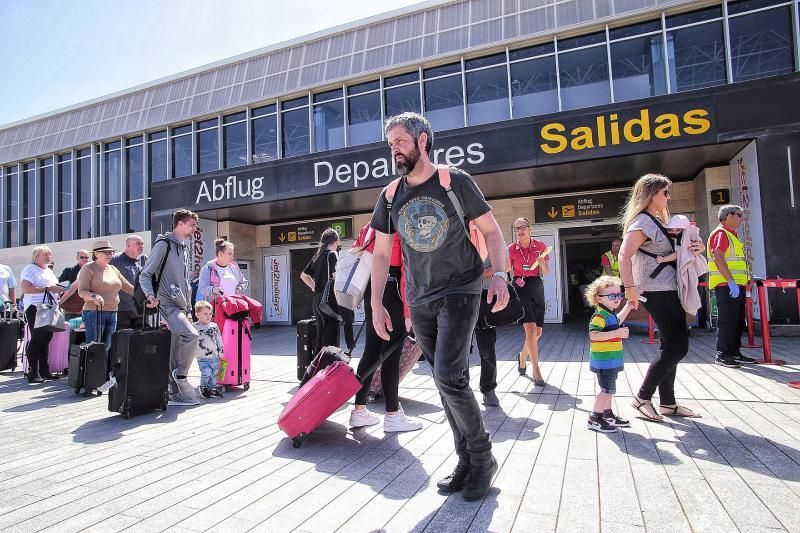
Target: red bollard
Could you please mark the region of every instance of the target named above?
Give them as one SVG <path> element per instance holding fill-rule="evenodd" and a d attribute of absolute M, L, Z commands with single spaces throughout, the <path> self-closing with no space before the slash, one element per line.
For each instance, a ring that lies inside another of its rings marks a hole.
<path fill-rule="evenodd" d="M 648 312 L 648 339 L 641 343 L 648 344 L 656 344 L 657 342 L 655 338 L 655 327 L 654 322 L 651 315 Z"/>
<path fill-rule="evenodd" d="M 758 293 L 762 335 L 763 350 L 764 358 L 756 361 L 758 363 L 768 365 L 785 365 L 785 360 L 771 359 L 771 345 L 769 327 L 767 316 L 766 293 L 764 285 L 764 280 L 755 280 L 757 287 Z"/>
<path fill-rule="evenodd" d="M 754 329 L 752 307 L 751 294 L 750 289 L 752 282 L 746 287 L 746 318 L 748 341 L 748 343 L 742 347 L 749 348 L 761 348 L 763 345 L 755 344 Z"/>

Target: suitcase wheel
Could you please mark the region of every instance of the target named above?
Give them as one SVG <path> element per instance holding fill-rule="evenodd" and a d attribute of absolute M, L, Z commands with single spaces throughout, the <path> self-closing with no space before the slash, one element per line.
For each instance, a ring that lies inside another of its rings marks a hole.
<path fill-rule="evenodd" d="M 122 407 L 122 414 L 125 419 L 129 419 L 131 416 L 132 406 L 133 402 L 133 398 L 129 396 L 125 400 Z"/>
<path fill-rule="evenodd" d="M 223 384 L 220 388 L 221 392 L 224 393 L 228 392 L 228 388 L 224 385 Z"/>
<path fill-rule="evenodd" d="M 76 388 L 74 391 L 75 395 L 79 395 L 80 393 L 80 388 Z"/>
<path fill-rule="evenodd" d="M 373 403 L 376 401 L 377 397 L 377 396 L 375 393 L 371 392 L 367 395 L 366 399 L 367 403 Z"/>
<path fill-rule="evenodd" d="M 96 394 L 99 398 L 100 395 L 101 397 L 103 393 L 102 392 L 98 390 L 97 392 L 96 390 Z"/>
<path fill-rule="evenodd" d="M 250 387 L 250 383 L 248 382 L 243 384 L 243 389 L 244 391 L 248 391 Z"/>
<path fill-rule="evenodd" d="M 168 404 L 169 400 L 169 395 L 168 391 L 165 391 L 163 395 L 161 406 L 161 411 L 166 411 L 167 409 Z"/>
<path fill-rule="evenodd" d="M 303 442 L 307 436 L 307 434 L 303 433 L 302 433 L 292 439 L 292 443 L 294 448 L 300 448 Z"/>

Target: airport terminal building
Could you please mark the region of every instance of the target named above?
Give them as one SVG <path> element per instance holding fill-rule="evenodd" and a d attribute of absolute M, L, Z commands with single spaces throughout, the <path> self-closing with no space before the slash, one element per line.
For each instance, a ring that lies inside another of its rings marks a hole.
<path fill-rule="evenodd" d="M 18 273 L 36 244 L 52 244 L 59 270 L 74 263 L 74 251 L 101 235 L 120 245 L 131 231 L 152 236 L 169 228 L 169 213 L 182 206 L 200 213 L 201 225 L 188 260 L 195 271 L 213 256 L 212 241 L 217 234 L 231 238 L 252 282 L 251 294 L 265 302 L 265 323 L 289 324 L 310 316 L 312 294 L 298 278 L 325 227 L 336 227 L 347 244 L 368 221 L 379 191 L 396 175 L 382 132 L 383 119 L 403 111 L 422 111 L 435 127 L 434 160 L 470 171 L 489 200 L 508 242 L 515 217 L 531 218 L 537 238 L 555 246 L 550 274 L 545 279 L 548 322 L 563 322 L 580 303 L 575 284 L 599 267 L 600 257 L 619 232 L 617 215 L 634 180 L 646 172 L 660 172 L 674 179 L 671 208 L 696 220 L 704 236 L 716 223 L 717 205 L 736 202 L 746 209 L 741 233 L 756 276 L 800 278 L 800 29 L 798 0 L 681 1 L 637 0 L 434 0 L 233 58 L 75 106 L 0 127 L 0 239 L 4 260 Z M 771 321 L 798 324 L 795 294 L 770 294 Z"/>

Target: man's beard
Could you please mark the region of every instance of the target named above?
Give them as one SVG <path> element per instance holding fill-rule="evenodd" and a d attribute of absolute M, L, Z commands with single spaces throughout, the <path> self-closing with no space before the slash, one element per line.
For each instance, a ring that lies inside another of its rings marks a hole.
<path fill-rule="evenodd" d="M 420 158 L 420 150 L 415 146 L 409 154 L 400 153 L 403 157 L 403 161 L 398 161 L 396 156 L 395 159 L 396 167 L 399 174 L 402 176 L 408 175 L 412 171 L 413 171 Z"/>

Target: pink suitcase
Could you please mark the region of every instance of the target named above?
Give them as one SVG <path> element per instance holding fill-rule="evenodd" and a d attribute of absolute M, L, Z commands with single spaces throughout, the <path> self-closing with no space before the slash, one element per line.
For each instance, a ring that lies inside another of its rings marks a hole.
<path fill-rule="evenodd" d="M 416 364 L 422 353 L 422 349 L 418 340 L 412 337 L 407 337 L 404 342 L 400 359 L 400 366 L 399 379 L 401 381 L 409 374 Z M 379 366 L 373 375 L 372 380 L 367 398 L 367 403 L 372 403 L 378 398 L 383 395 L 383 391 L 381 381 L 381 367 Z"/>
<path fill-rule="evenodd" d="M 70 324 L 66 323 L 66 330 L 59 332 L 54 332 L 53 336 L 48 348 L 48 365 L 51 373 L 62 373 L 69 368 Z M 24 347 L 22 365 L 23 371 L 26 375 L 28 370 L 27 357 L 27 344 L 29 340 L 29 329 L 25 326 L 23 344 Z"/>
<path fill-rule="evenodd" d="M 301 388 L 284 408 L 278 420 L 278 426 L 292 439 L 294 448 L 299 448 L 308 435 L 361 389 L 363 380 L 359 378 L 347 363 L 341 360 L 337 360 L 329 366 L 318 372 Z M 404 336 L 393 342 L 375 363 L 363 375 L 370 375 L 405 338 Z"/>
<path fill-rule="evenodd" d="M 250 387 L 251 342 L 250 323 L 249 319 L 226 319 L 222 330 L 223 352 L 223 357 L 227 362 L 227 367 L 223 379 L 217 383 L 222 386 L 224 392 L 231 386 L 242 386 L 245 391 Z"/>
<path fill-rule="evenodd" d="M 342 361 L 337 361 L 313 376 L 295 395 L 285 407 L 278 420 L 278 426 L 292 439 L 294 448 L 299 448 L 306 437 L 349 399 L 356 394 L 361 387 L 361 382 L 348 364 Z"/>

